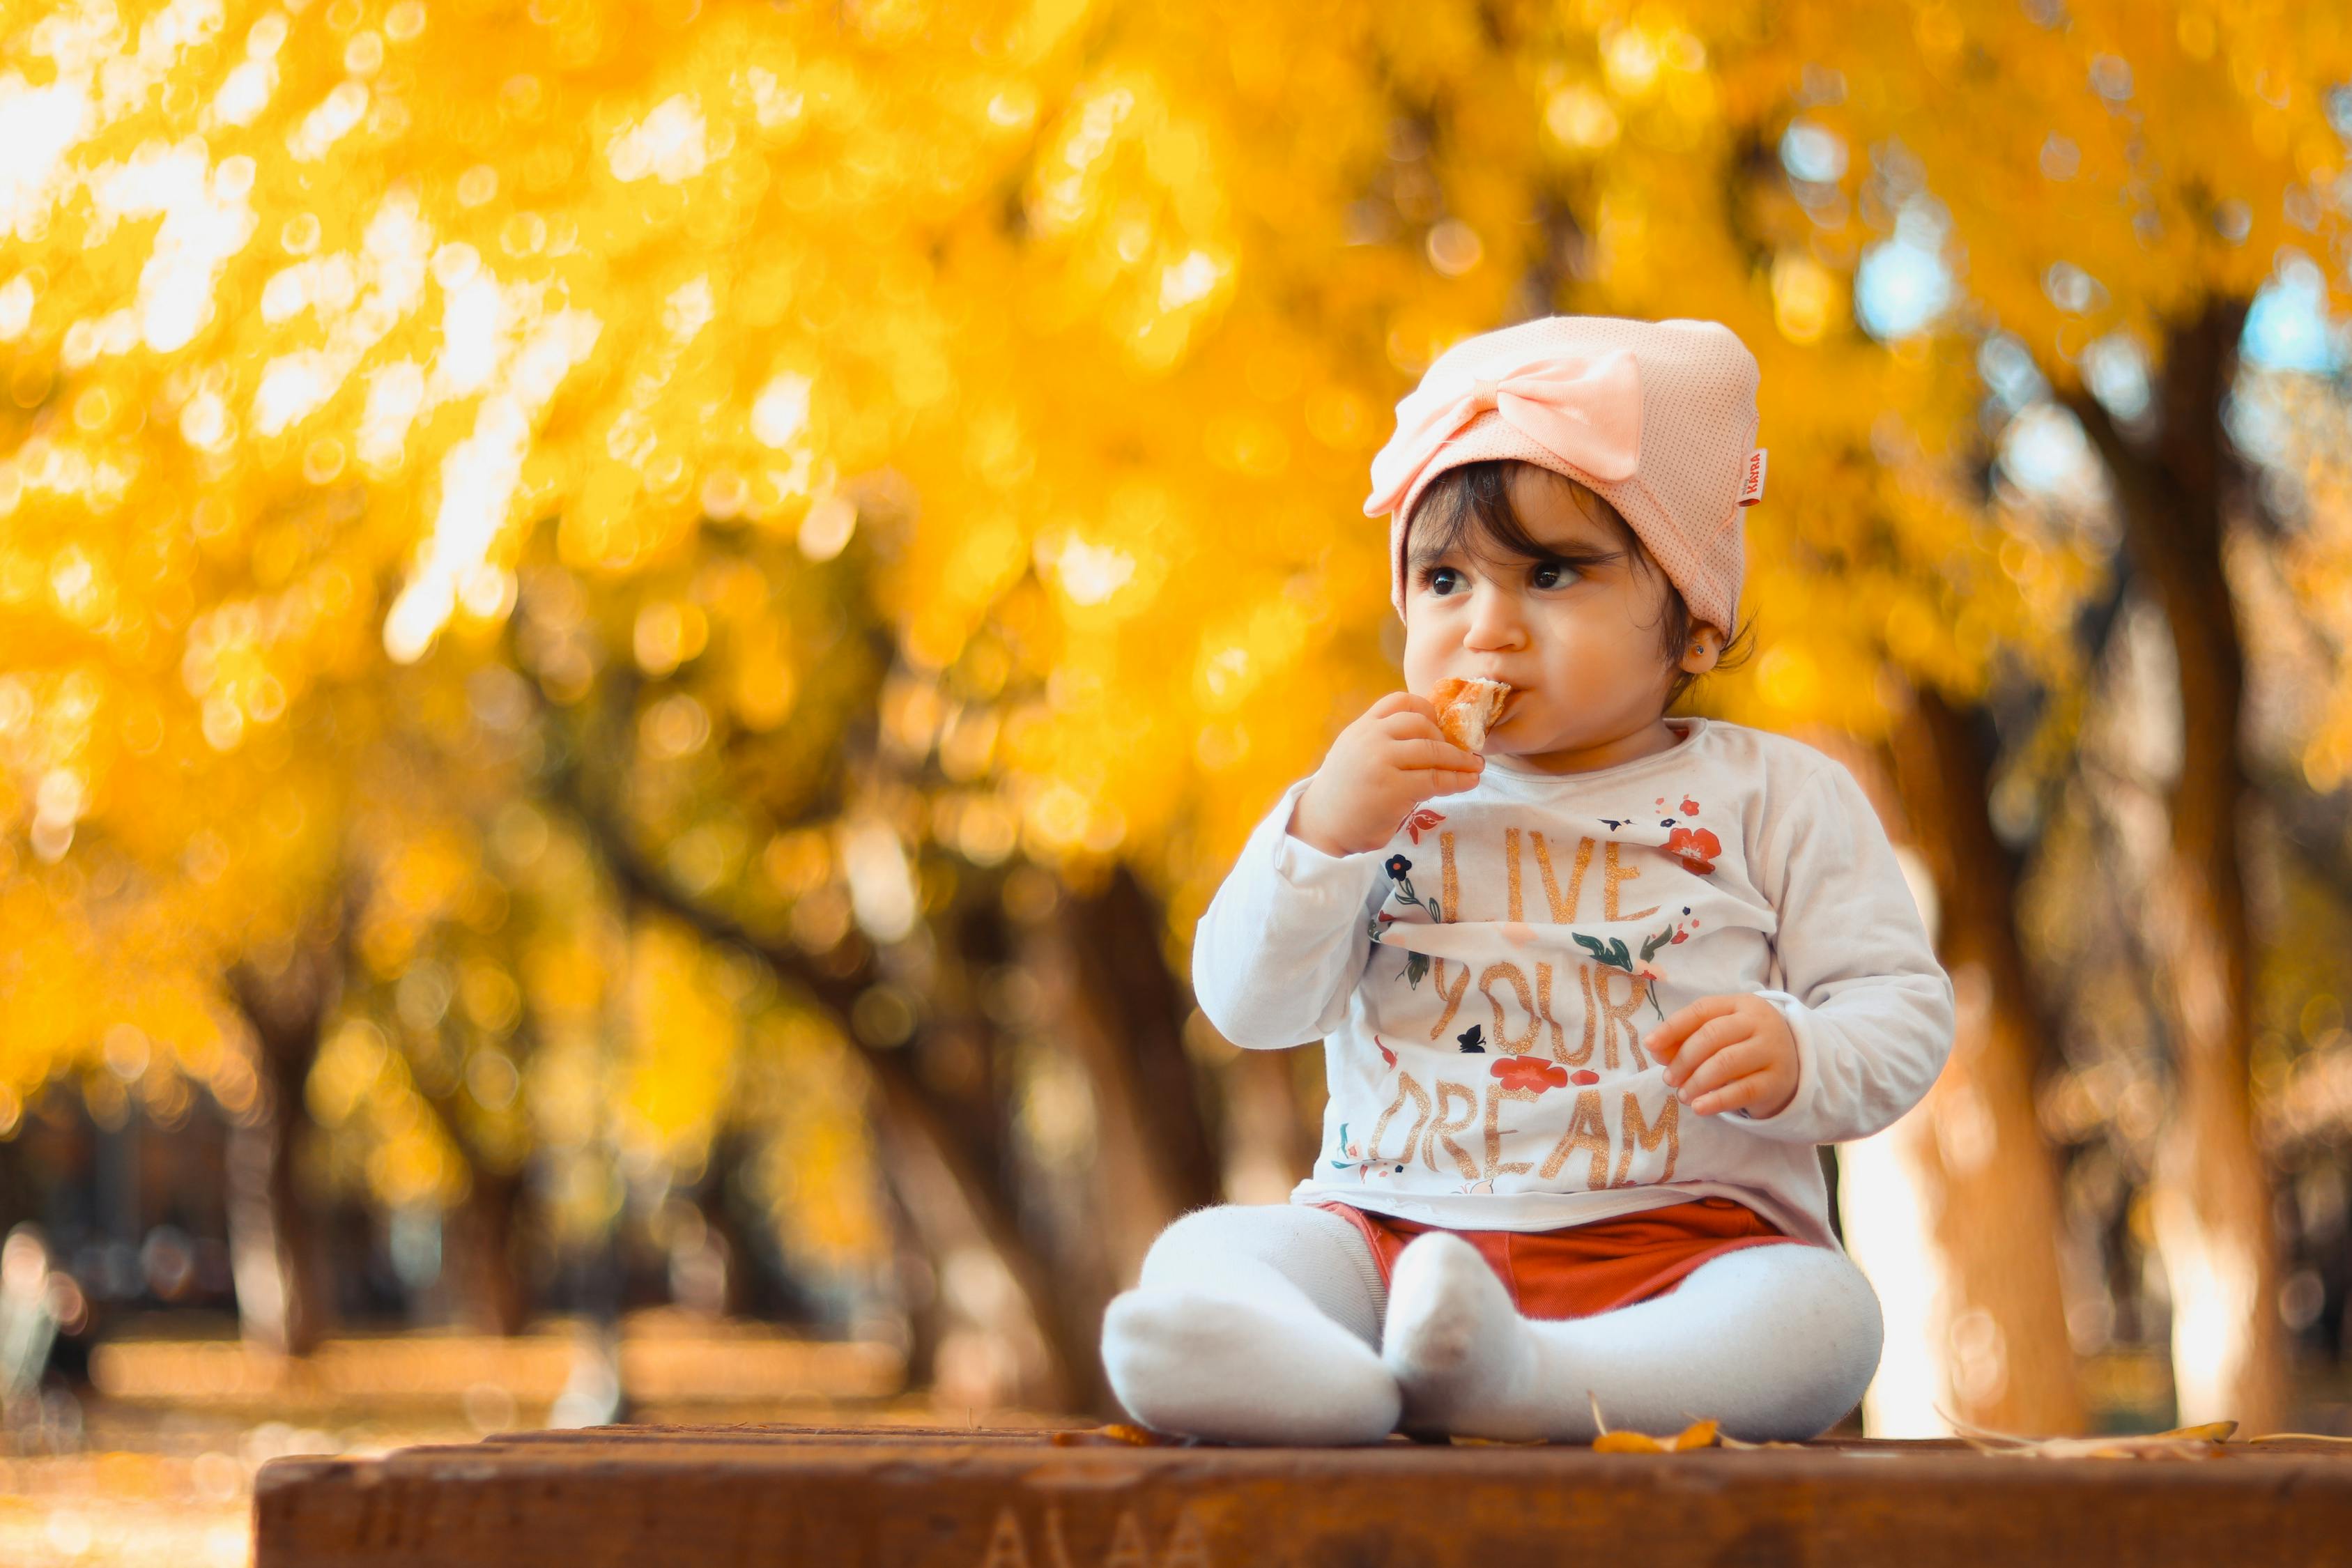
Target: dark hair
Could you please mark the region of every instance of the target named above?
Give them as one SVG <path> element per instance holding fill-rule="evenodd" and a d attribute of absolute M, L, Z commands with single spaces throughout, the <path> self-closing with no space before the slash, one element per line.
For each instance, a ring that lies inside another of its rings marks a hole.
<path fill-rule="evenodd" d="M 1489 459 L 1449 468 L 1429 483 L 1414 505 L 1407 528 L 1408 563 L 1433 561 L 1473 538 L 1508 555 L 1540 561 L 1555 555 L 1555 550 L 1531 535 L 1511 502 L 1508 489 L 1512 469 L 1534 466 L 1517 459 Z M 1590 488 L 1561 474 L 1585 515 L 1611 530 L 1631 552 L 1640 570 L 1664 580 L 1667 595 L 1659 625 L 1661 657 L 1676 672 L 1666 700 L 1671 709 L 1696 681 L 1699 676 L 1678 667 L 1696 625 L 1682 591 L 1670 581 L 1618 509 Z M 1751 652 L 1753 622 L 1729 629 L 1715 668 L 1735 668 Z"/>

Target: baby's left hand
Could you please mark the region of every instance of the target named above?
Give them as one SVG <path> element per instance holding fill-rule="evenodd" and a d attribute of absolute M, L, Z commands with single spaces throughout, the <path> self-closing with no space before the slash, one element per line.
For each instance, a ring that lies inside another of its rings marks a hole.
<path fill-rule="evenodd" d="M 1665 1067 L 1664 1080 L 1700 1116 L 1743 1109 L 1758 1119 L 1775 1115 L 1792 1101 L 1799 1080 L 1799 1058 L 1794 1036 L 1782 1014 L 1769 1003 L 1754 994 L 1708 996 L 1684 1006 L 1666 1018 L 1642 1041 L 1645 1050 Z"/>

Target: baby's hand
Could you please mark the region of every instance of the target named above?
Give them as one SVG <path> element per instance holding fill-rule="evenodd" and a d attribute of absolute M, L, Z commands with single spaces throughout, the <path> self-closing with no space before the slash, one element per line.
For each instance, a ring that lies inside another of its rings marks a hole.
<path fill-rule="evenodd" d="M 1774 1116 L 1792 1101 L 1799 1081 L 1799 1057 L 1793 1034 L 1780 1011 L 1759 995 L 1712 995 L 1689 1004 L 1665 1019 L 1643 1040 L 1643 1047 L 1665 1067 L 1664 1080 L 1700 1116 L 1743 1109 L 1756 1118 Z"/>
<path fill-rule="evenodd" d="M 1334 856 L 1371 851 L 1388 844 L 1409 810 L 1425 798 L 1465 791 L 1476 784 L 1485 759 L 1444 739 L 1433 705 L 1422 698 L 1401 692 L 1383 697 L 1341 733 L 1296 805 L 1289 833 L 1310 846 Z"/>

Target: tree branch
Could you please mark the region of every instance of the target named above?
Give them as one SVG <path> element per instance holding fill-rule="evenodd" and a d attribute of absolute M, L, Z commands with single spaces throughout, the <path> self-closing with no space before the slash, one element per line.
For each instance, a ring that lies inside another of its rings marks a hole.
<path fill-rule="evenodd" d="M 1023 1297 L 1041 1339 L 1063 1366 L 1056 1369 L 1066 1387 L 1082 1381 L 1072 1361 L 1086 1349 L 1072 1343 L 1045 1266 L 1020 1228 L 1004 1193 L 912 1066 L 912 1053 L 903 1047 L 878 1047 L 859 1037 L 849 1018 L 856 997 L 879 979 L 870 949 L 843 973 L 827 970 L 796 947 L 761 935 L 738 918 L 679 889 L 635 844 L 615 810 L 591 796 L 574 752 L 566 750 L 552 767 L 546 796 L 580 824 L 627 902 L 668 915 L 714 944 L 730 948 L 759 962 L 781 983 L 805 994 L 832 1018 L 840 1035 L 854 1046 L 870 1074 L 887 1115 L 948 1175 L 970 1222 L 1003 1265 Z M 535 681 L 530 683 L 541 706 L 542 722 L 554 717 Z"/>

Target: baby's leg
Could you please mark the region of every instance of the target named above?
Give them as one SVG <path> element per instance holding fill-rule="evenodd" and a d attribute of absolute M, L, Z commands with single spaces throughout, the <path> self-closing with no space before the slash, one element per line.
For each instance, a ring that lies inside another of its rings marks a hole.
<path fill-rule="evenodd" d="M 1448 1234 L 1432 1233 L 1410 1244 L 1394 1267 L 1383 1356 L 1403 1391 L 1407 1427 L 1496 1438 L 1588 1440 L 1596 1435 L 1591 1408 L 1596 1402 L 1608 1426 L 1656 1434 L 1675 1432 L 1697 1417 L 1717 1417 L 1730 1436 L 1751 1441 L 1807 1439 L 1827 1429 L 1856 1405 L 1877 1365 L 1884 1329 L 1872 1287 L 1847 1258 L 1832 1249 L 1787 1243 L 1745 1248 L 1705 1263 L 1667 1295 L 1587 1318 L 1543 1322 L 1520 1318 L 1500 1281 L 1471 1247 Z"/>
<path fill-rule="evenodd" d="M 1160 1235 L 1144 1260 L 1139 1288 L 1114 1300 L 1105 1316 L 1103 1354 L 1108 1379 L 1124 1406 L 1141 1423 L 1157 1429 L 1230 1442 L 1318 1445 L 1380 1442 L 1394 1428 L 1400 1394 L 1377 1351 L 1383 1288 L 1370 1249 L 1353 1227 L 1336 1215 L 1302 1205 L 1218 1206 L 1184 1215 Z"/>

